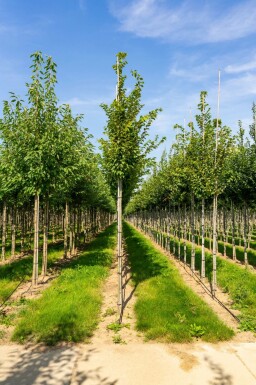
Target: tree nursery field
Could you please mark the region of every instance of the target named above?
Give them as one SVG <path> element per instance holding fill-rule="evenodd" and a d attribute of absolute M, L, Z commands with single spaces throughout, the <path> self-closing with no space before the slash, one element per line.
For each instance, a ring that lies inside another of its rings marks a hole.
<path fill-rule="evenodd" d="M 132 287 L 135 300 L 131 321 L 144 341 L 188 343 L 199 340 L 213 342 L 230 340 L 240 333 L 247 332 L 254 338 L 256 331 L 256 106 L 252 105 L 252 120 L 248 139 L 239 120 L 237 134 L 226 126 L 219 116 L 213 118 L 207 100 L 207 91 L 202 91 L 199 97 L 197 114 L 187 125 L 174 127 L 177 131 L 176 139 L 168 153 L 164 152 L 159 164 L 149 155 L 165 138 L 149 139 L 149 131 L 161 108 L 156 108 L 144 114 L 141 99 L 144 82 L 138 71 L 131 71 L 134 88 L 126 87 L 126 53 L 118 53 L 113 67 L 117 77 L 116 96 L 112 103 L 100 105 L 107 116 L 104 137 L 100 141 L 100 154 L 95 151 L 88 130 L 81 127 L 82 116 L 74 114 L 68 104 L 60 105 L 56 92 L 57 75 L 54 60 L 36 51 L 31 57 L 31 77 L 27 86 L 27 100 L 23 100 L 11 92 L 9 100 L 3 102 L 3 113 L 0 122 L 0 240 L 1 251 L 0 274 L 0 341 L 52 345 L 65 342 L 69 343 L 90 342 L 103 317 L 114 316 L 114 321 L 107 325 L 106 332 L 113 331 L 113 343 L 122 345 L 121 331 L 131 327 L 130 323 L 123 322 L 129 300 L 125 291 L 126 281 L 125 272 L 129 271 L 129 283 Z M 117 285 L 115 305 L 102 313 L 103 301 L 108 296 L 106 282 L 114 270 Z M 205 289 L 209 298 L 208 302 L 186 281 L 181 273 L 182 269 Z M 211 302 L 220 305 L 233 320 L 235 328 L 211 306 Z M 228 298 L 225 304 L 220 293 Z"/>

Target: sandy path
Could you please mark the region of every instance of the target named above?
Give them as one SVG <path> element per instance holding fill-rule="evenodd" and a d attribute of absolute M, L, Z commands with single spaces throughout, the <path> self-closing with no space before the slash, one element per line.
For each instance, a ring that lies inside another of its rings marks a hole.
<path fill-rule="evenodd" d="M 188 345 L 175 345 L 130 343 L 126 345 L 102 344 L 98 346 L 84 345 L 73 347 L 66 346 L 61 348 L 51 349 L 43 349 L 39 347 L 30 348 L 14 345 L 10 346 L 0 346 L 0 385 L 200 385 L 256 385 L 256 343 L 229 343 L 213 345 L 204 343 Z"/>
<path fill-rule="evenodd" d="M 118 308 L 117 306 L 118 288 L 117 261 L 114 262 L 110 270 L 110 274 L 105 283 L 103 290 L 103 303 L 101 313 L 101 320 L 96 331 L 92 339 L 92 345 L 98 346 L 100 344 L 114 344 L 113 340 L 120 336 L 121 340 L 121 344 L 130 343 L 142 342 L 142 339 L 135 329 L 135 317 L 133 307 L 134 309 L 135 297 L 135 287 L 133 286 L 131 281 L 130 270 L 126 256 L 124 254 L 123 267 L 123 293 L 124 303 L 122 319 L 122 324 L 123 326 L 121 330 L 117 332 L 108 329 L 107 326 L 114 323 L 118 323 L 119 317 Z"/>

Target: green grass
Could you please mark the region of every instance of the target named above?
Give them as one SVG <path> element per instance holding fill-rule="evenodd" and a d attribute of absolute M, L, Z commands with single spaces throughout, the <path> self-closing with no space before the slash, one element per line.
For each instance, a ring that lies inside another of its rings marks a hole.
<path fill-rule="evenodd" d="M 88 245 L 86 249 L 77 260 L 72 262 L 61 274 L 48 289 L 45 290 L 40 298 L 31 302 L 23 313 L 21 318 L 14 332 L 13 337 L 13 341 L 23 342 L 28 340 L 53 345 L 61 341 L 76 342 L 82 341 L 86 342 L 93 332 L 97 325 L 102 301 L 102 285 L 109 272 L 109 268 L 112 262 L 116 245 L 116 226 L 112 225 Z"/>
<path fill-rule="evenodd" d="M 27 280 L 31 279 L 33 267 L 33 256 L 28 256 L 11 262 L 4 265 L 0 265 L 0 305 L 8 297 L 17 286 L 22 279 Z M 63 256 L 63 241 L 55 244 L 51 244 L 48 249 L 48 267 L 50 267 L 59 259 Z M 39 273 L 41 272 L 42 252 L 39 252 Z"/>
<path fill-rule="evenodd" d="M 230 328 L 223 324 L 205 302 L 200 299 L 183 281 L 176 267 L 168 260 L 166 256 L 155 248 L 151 242 L 125 222 L 124 227 L 124 234 L 132 272 L 133 281 L 136 286 L 137 302 L 136 300 L 135 310 L 137 318 L 137 329 L 144 332 L 146 339 L 151 340 L 155 339 L 168 342 L 189 342 L 195 337 L 200 337 L 204 340 L 213 342 L 217 341 L 230 339 L 234 333 Z"/>
<path fill-rule="evenodd" d="M 223 258 L 217 257 L 217 283 L 224 291 L 228 293 L 233 303 L 232 307 L 241 310 L 241 326 L 242 330 L 249 330 L 256 333 L 256 274 L 247 269 L 235 264 L 230 261 Z M 208 251 L 205 252 L 206 264 L 206 275 L 210 282 L 212 278 L 212 254 Z M 201 271 L 201 247 L 196 245 L 195 252 L 195 266 L 196 270 Z M 174 242 L 176 251 L 175 254 L 177 257 L 178 245 L 178 239 L 170 236 L 170 249 L 172 253 L 173 251 Z M 191 243 L 186 242 L 187 257 L 186 260 L 189 265 L 191 262 Z M 181 247 L 181 260 L 184 260 L 184 246 L 182 242 Z"/>
<path fill-rule="evenodd" d="M 248 247 L 247 252 L 248 263 L 253 266 L 256 266 L 256 250 L 250 249 Z M 236 245 L 236 257 L 240 262 L 244 263 L 244 248 L 245 247 Z M 232 244 L 228 243 L 226 243 L 226 255 L 231 258 L 233 257 L 233 248 Z M 218 252 L 224 254 L 224 242 L 219 240 L 218 243 Z M 205 246 L 206 248 L 210 248 L 210 240 L 209 238 L 205 238 Z M 195 242 L 198 243 L 198 236 L 195 236 Z M 200 245 L 201 243 L 201 236 L 200 238 Z M 212 244 L 212 239 L 211 241 L 211 246 Z"/>
<path fill-rule="evenodd" d="M 24 244 L 24 254 L 28 254 L 33 252 L 33 243 L 34 245 L 33 233 L 31 233 L 31 242 L 29 242 L 30 234 L 29 232 L 26 237 L 26 240 Z M 5 257 L 7 261 L 11 256 L 11 230 L 9 230 L 8 233 L 6 241 L 6 246 L 5 250 L 6 252 Z M 19 230 L 16 234 L 16 238 L 15 255 L 20 255 L 21 253 L 21 238 Z M 55 237 L 58 242 L 61 237 L 62 240 L 63 236 L 62 230 L 58 229 L 55 233 Z M 48 238 L 48 244 L 50 245 L 52 242 L 52 233 L 53 232 L 49 231 Z M 44 235 L 40 234 L 39 239 L 39 247 L 42 247 L 43 243 L 43 236 Z M 0 250 L 2 247 L 2 239 L 0 236 Z"/>

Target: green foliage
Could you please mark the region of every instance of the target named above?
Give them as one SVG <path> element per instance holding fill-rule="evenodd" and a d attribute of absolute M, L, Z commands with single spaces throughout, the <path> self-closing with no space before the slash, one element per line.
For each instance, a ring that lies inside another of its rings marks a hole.
<path fill-rule="evenodd" d="M 194 323 L 190 325 L 189 334 L 190 332 L 191 337 L 200 338 L 205 334 L 205 329 L 201 326 Z"/>
<path fill-rule="evenodd" d="M 105 313 L 102 315 L 105 317 L 111 316 L 116 314 L 118 312 L 116 310 L 112 308 L 107 308 L 109 309 L 106 309 Z"/>
<path fill-rule="evenodd" d="M 249 314 L 245 315 L 243 315 L 241 319 L 240 326 L 239 324 L 239 329 L 243 331 L 250 331 L 254 333 L 256 333 L 256 317 Z"/>
<path fill-rule="evenodd" d="M 130 328 L 130 324 L 118 323 L 112 323 L 108 325 L 107 324 L 107 329 L 110 330 L 114 331 L 115 333 L 119 332 L 122 328 Z"/>
<path fill-rule="evenodd" d="M 179 131 L 176 136 L 176 140 L 171 149 L 168 159 L 161 160 L 158 166 L 154 168 L 153 173 L 150 178 L 143 183 L 141 188 L 132 198 L 127 207 L 126 214 L 143 209 L 148 209 L 152 206 L 165 207 L 171 204 L 176 205 L 190 201 L 191 192 L 193 192 L 196 199 L 207 198 L 211 196 L 216 192 L 218 194 L 223 193 L 231 179 L 229 174 L 230 160 L 233 152 L 234 140 L 228 127 L 222 126 L 220 120 L 217 131 L 216 123 L 212 118 L 210 108 L 206 101 L 207 91 L 202 91 L 200 95 L 200 102 L 198 105 L 198 114 L 196 115 L 197 127 L 195 128 L 193 123 L 189 122 L 187 127 L 177 124 L 173 127 Z"/>
<path fill-rule="evenodd" d="M 114 344 L 126 344 L 126 343 L 122 338 L 120 335 L 114 335 L 112 339 Z"/>
<path fill-rule="evenodd" d="M 144 82 L 142 78 L 137 71 L 132 71 L 131 73 L 135 81 L 134 87 L 128 95 L 125 86 L 125 82 L 126 76 L 122 73 L 127 63 L 125 53 L 121 52 L 117 54 L 117 62 L 113 67 L 119 79 L 117 87 L 117 98 L 110 105 L 102 104 L 102 107 L 106 114 L 107 118 L 107 125 L 104 131 L 108 138 L 100 140 L 101 147 L 103 154 L 103 164 L 106 175 L 114 196 L 116 195 L 116 187 L 118 179 L 122 179 L 124 187 L 124 194 L 123 199 L 125 204 L 127 203 L 133 190 L 136 186 L 139 180 L 151 162 L 147 155 L 161 143 L 156 136 L 155 140 L 148 140 L 149 129 L 153 122 L 156 118 L 160 109 L 151 110 L 147 115 L 139 115 L 143 106 L 141 103 L 141 95 Z"/>
<path fill-rule="evenodd" d="M 31 55 L 32 61 L 32 73 L 30 83 L 26 83 L 28 100 L 25 102 L 17 97 L 14 93 L 10 93 L 12 100 L 4 102 L 3 117 L 0 121 L 0 134 L 1 138 L 0 151 L 0 199 L 22 205 L 30 201 L 34 195 L 38 194 L 51 203 L 63 204 L 67 201 L 73 201 L 77 204 L 95 207 L 101 207 L 110 211 L 115 211 L 114 202 L 110 195 L 110 190 L 106 182 L 99 165 L 99 157 L 94 154 L 92 145 L 86 129 L 79 127 L 83 116 L 79 115 L 74 116 L 69 105 L 58 105 L 58 99 L 55 92 L 55 87 L 57 82 L 56 71 L 56 65 L 50 56 L 45 56 L 39 51 Z"/>

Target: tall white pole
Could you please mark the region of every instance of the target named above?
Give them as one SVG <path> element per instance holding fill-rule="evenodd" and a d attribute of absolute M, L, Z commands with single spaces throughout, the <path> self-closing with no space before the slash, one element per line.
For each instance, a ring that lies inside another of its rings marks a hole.
<path fill-rule="evenodd" d="M 119 177 L 117 181 L 117 214 L 118 236 L 118 246 L 117 244 L 118 258 L 118 302 L 117 302 L 119 313 L 120 319 L 119 317 L 119 322 L 123 321 L 122 320 L 123 295 L 122 284 L 122 253 L 123 255 L 122 246 L 122 179 Z M 118 104 L 120 99 L 119 90 L 120 82 L 119 63 L 119 59 L 117 55 L 117 63 L 116 61 L 117 69 L 117 77 L 116 96 L 116 100 Z"/>
<path fill-rule="evenodd" d="M 215 184 L 215 189 L 213 203 L 213 266 L 212 287 L 212 291 L 214 298 L 216 294 L 217 280 L 217 256 L 216 258 L 217 252 L 217 200 L 218 196 L 217 189 L 217 178 Z M 218 76 L 218 92 L 217 111 L 216 128 L 215 141 L 216 139 L 215 148 L 215 171 L 216 173 L 217 161 L 218 139 L 219 120 L 220 108 L 220 71 L 219 69 Z"/>

